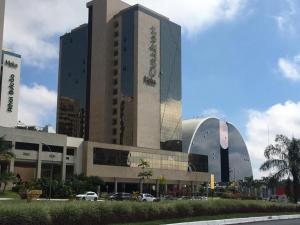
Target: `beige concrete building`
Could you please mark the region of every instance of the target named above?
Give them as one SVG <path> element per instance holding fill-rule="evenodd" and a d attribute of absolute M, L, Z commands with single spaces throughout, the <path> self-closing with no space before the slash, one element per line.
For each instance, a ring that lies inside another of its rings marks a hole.
<path fill-rule="evenodd" d="M 89 42 L 88 53 L 87 112 L 86 139 L 91 141 L 154 149 L 160 149 L 182 151 L 181 116 L 181 30 L 180 26 L 171 22 L 168 18 L 140 5 L 131 6 L 119 0 L 95 0 L 88 3 L 89 13 Z"/>
<path fill-rule="evenodd" d="M 128 184 L 141 184 L 141 179 L 139 176 L 141 169 L 138 165 L 140 164 L 142 159 L 148 162 L 153 173 L 153 176 L 148 180 L 146 182 L 153 185 L 158 185 L 162 177 L 166 179 L 165 185 L 174 185 L 181 189 L 185 185 L 190 185 L 195 186 L 205 182 L 209 181 L 210 177 L 209 173 L 195 172 L 188 172 L 188 154 L 180 152 L 157 150 L 142 148 L 88 142 L 84 142 L 83 165 L 83 170 L 86 175 L 91 176 L 99 176 L 103 178 L 106 183 L 114 183 L 116 191 L 117 190 L 116 185 L 121 182 L 125 187 Z M 135 187 L 137 191 L 140 188 Z"/>
<path fill-rule="evenodd" d="M 78 174 L 82 173 L 82 163 L 83 139 L 77 138 L 73 138 L 62 135 L 46 133 L 42 132 L 11 128 L 0 127 L 0 137 L 4 137 L 4 138 L 12 148 L 11 150 L 15 155 L 15 159 L 10 162 L 10 164 L 1 161 L 1 169 L 6 168 L 20 176 L 22 180 L 27 181 L 34 178 L 50 177 L 50 173 L 51 165 L 54 164 L 54 178 L 64 180 L 74 174 Z"/>
<path fill-rule="evenodd" d="M 0 52 L 1 53 L 3 46 L 3 34 L 4 20 L 5 4 L 5 0 L 0 0 Z M 1 63 L 1 59 L 2 55 L 0 54 L 0 61 Z"/>
<path fill-rule="evenodd" d="M 171 190 L 177 189 L 178 190 L 187 185 L 195 188 L 203 182 L 208 182 L 210 177 L 209 173 L 195 172 L 188 172 L 188 154 L 180 152 L 158 150 L 92 142 L 87 142 L 80 138 L 73 138 L 62 135 L 12 128 L 0 127 L 0 137 L 4 137 L 6 142 L 11 146 L 11 150 L 15 155 L 15 159 L 10 162 L 1 162 L 1 171 L 9 170 L 19 176 L 23 181 L 27 181 L 37 178 L 50 178 L 51 170 L 53 171 L 53 179 L 61 180 L 66 180 L 74 174 L 84 174 L 88 176 L 100 176 L 105 182 L 106 187 L 108 192 L 128 191 L 126 192 L 140 191 L 142 182 L 139 173 L 143 170 L 138 166 L 141 159 L 146 160 L 150 165 L 149 170 L 153 170 L 153 176 L 144 182 L 156 189 L 163 177 L 165 188 Z"/>

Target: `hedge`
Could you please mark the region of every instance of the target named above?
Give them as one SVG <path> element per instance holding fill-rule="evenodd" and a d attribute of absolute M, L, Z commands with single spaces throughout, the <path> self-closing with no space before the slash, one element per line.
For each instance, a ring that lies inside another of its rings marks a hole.
<path fill-rule="evenodd" d="M 292 204 L 282 204 L 259 201 L 243 200 L 214 200 L 212 201 L 175 201 L 152 203 L 126 202 L 82 202 L 78 201 L 62 203 L 36 202 L 29 203 L 23 202 L 14 202 L 0 203 L 0 225 L 102 225 L 118 223 L 122 223 L 137 222 L 162 219 L 182 218 L 200 216 L 211 216 L 220 214 L 237 213 L 267 213 L 272 212 L 276 213 L 285 212 L 300 212 L 300 206 Z"/>

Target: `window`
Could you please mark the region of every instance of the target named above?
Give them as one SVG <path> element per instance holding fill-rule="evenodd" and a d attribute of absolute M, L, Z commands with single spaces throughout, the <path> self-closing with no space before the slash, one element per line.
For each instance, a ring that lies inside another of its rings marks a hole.
<path fill-rule="evenodd" d="M 113 105 L 117 105 L 118 102 L 117 99 L 113 99 Z"/>
<path fill-rule="evenodd" d="M 119 22 L 117 21 L 114 22 L 114 26 L 115 28 L 119 27 Z"/>
<path fill-rule="evenodd" d="M 114 47 L 118 47 L 119 46 L 119 42 L 118 41 L 114 41 Z"/>
<path fill-rule="evenodd" d="M 129 155 L 129 151 L 123 151 L 110 149 L 94 148 L 93 163 L 97 165 L 105 165 L 116 166 L 129 167 L 128 160 Z"/>
<path fill-rule="evenodd" d="M 189 154 L 189 166 L 192 171 L 197 172 L 208 172 L 208 156 L 204 155 L 193 154 Z"/>
<path fill-rule="evenodd" d="M 116 125 L 117 123 L 117 119 L 113 119 L 112 122 L 113 125 Z"/>
<path fill-rule="evenodd" d="M 117 140 L 116 139 L 112 139 L 112 144 L 117 144 Z"/>
<path fill-rule="evenodd" d="M 114 51 L 114 56 L 118 56 L 118 51 L 116 51 L 118 50 Z"/>
<path fill-rule="evenodd" d="M 118 75 L 118 70 L 116 68 L 114 71 L 114 75 Z"/>
<path fill-rule="evenodd" d="M 119 36 L 119 32 L 117 31 L 115 32 L 114 33 L 114 37 L 118 37 Z"/>
<path fill-rule="evenodd" d="M 114 85 L 117 85 L 118 83 L 118 79 L 114 79 L 113 82 Z"/>
<path fill-rule="evenodd" d="M 45 145 L 42 146 L 42 151 L 47 152 L 52 152 L 63 153 L 63 147 L 61 146 Z"/>
<path fill-rule="evenodd" d="M 39 144 L 30 143 L 20 142 L 16 142 L 15 147 L 15 149 L 24 150 L 39 151 Z"/>
<path fill-rule="evenodd" d="M 118 60 L 114 60 L 114 66 L 117 66 L 118 64 Z"/>
<path fill-rule="evenodd" d="M 113 135 L 117 135 L 117 129 L 113 129 L 112 132 Z"/>
<path fill-rule="evenodd" d="M 113 109 L 113 115 L 117 115 L 117 109 Z"/>
<path fill-rule="evenodd" d="M 72 156 L 76 155 L 75 154 L 75 148 L 67 148 L 67 155 Z"/>
<path fill-rule="evenodd" d="M 118 93 L 118 89 L 114 89 L 113 91 L 113 95 L 117 95 Z"/>

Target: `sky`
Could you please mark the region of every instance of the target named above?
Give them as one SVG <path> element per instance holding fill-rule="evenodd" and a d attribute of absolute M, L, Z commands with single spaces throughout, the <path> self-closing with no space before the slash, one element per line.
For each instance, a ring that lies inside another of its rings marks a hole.
<path fill-rule="evenodd" d="M 300 0 L 140 0 L 123 0 L 130 4 L 138 3 L 165 15 L 182 26 L 182 52 L 183 112 L 183 119 L 211 116 L 219 117 L 234 124 L 240 131 L 248 147 L 254 172 L 254 178 L 258 178 L 265 174 L 260 173 L 259 168 L 264 160 L 264 150 L 267 145 L 272 143 L 276 134 L 283 134 L 289 137 L 300 137 L 300 22 Z M 86 22 L 88 13 L 85 5 L 88 0 L 7 0 L 6 7 L 4 35 L 4 47 L 22 55 L 22 63 L 19 114 L 19 120 L 28 125 L 35 125 L 42 126 L 48 124 L 55 126 L 58 69 L 59 36 Z"/>

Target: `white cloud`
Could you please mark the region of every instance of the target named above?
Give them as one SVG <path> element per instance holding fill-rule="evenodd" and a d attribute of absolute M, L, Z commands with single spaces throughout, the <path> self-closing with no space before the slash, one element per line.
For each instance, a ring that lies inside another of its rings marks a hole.
<path fill-rule="evenodd" d="M 300 54 L 295 56 L 292 59 L 288 58 L 280 58 L 278 61 L 278 66 L 279 70 L 284 77 L 291 80 L 295 81 L 300 80 Z"/>
<path fill-rule="evenodd" d="M 33 84 L 32 86 L 21 85 L 20 90 L 19 116 L 19 120 L 23 123 L 27 125 L 37 125 L 42 126 L 49 123 L 53 116 L 56 112 L 56 108 L 57 96 L 56 92 L 49 90 L 45 87 L 37 84 Z"/>
<path fill-rule="evenodd" d="M 247 146 L 249 150 L 250 155 L 255 177 L 258 178 L 266 174 L 262 174 L 259 170 L 259 168 L 265 159 L 264 154 L 264 150 L 268 144 L 272 144 L 277 134 L 283 134 L 289 137 L 300 137 L 300 102 L 287 101 L 283 104 L 278 104 L 274 105 L 265 111 L 250 110 L 247 124 L 246 137 Z"/>
<path fill-rule="evenodd" d="M 168 17 L 172 20 L 180 24 L 187 33 L 192 34 L 196 33 L 214 24 L 219 22 L 232 20 L 244 7 L 246 3 L 246 0 L 184 0 L 186 1 L 178 0 L 125 0 L 130 4 L 134 4 L 138 2 L 143 5 L 156 11 Z"/>
<path fill-rule="evenodd" d="M 217 109 L 213 108 L 210 108 L 205 110 L 201 113 L 201 117 L 213 117 L 221 119 L 224 119 L 225 117 L 225 115 Z"/>
<path fill-rule="evenodd" d="M 25 63 L 39 66 L 46 66 L 49 60 L 58 59 L 58 36 L 83 23 L 87 23 L 87 16 L 88 12 L 85 5 L 88 0 L 26 0 L 7 0 L 5 23 L 5 46 L 14 50 L 22 55 Z M 231 20 L 239 13 L 244 6 L 247 0 L 175 0 L 140 0 L 139 3 L 144 5 L 167 16 L 172 20 L 183 26 L 183 30 L 190 35 L 198 32 L 216 23 Z M 136 4 L 138 0 L 124 0 L 130 4 Z"/>
<path fill-rule="evenodd" d="M 275 20 L 276 20 L 279 31 L 284 35 L 294 35 L 297 31 L 297 22 L 298 24 L 297 17 L 297 11 L 296 9 L 297 5 L 295 1 L 296 0 L 287 0 L 283 3 L 285 3 L 286 8 L 283 9 L 278 16 L 275 16 Z"/>
<path fill-rule="evenodd" d="M 58 58 L 58 48 L 57 44 L 60 37 L 58 36 L 87 21 L 87 10 L 85 6 L 86 1 L 78 0 L 30 0 L 26 1 L 22 0 L 8 0 L 6 4 L 4 38 L 5 47 L 11 48 L 22 55 L 25 62 L 32 65 L 43 66 L 50 60 Z"/>

